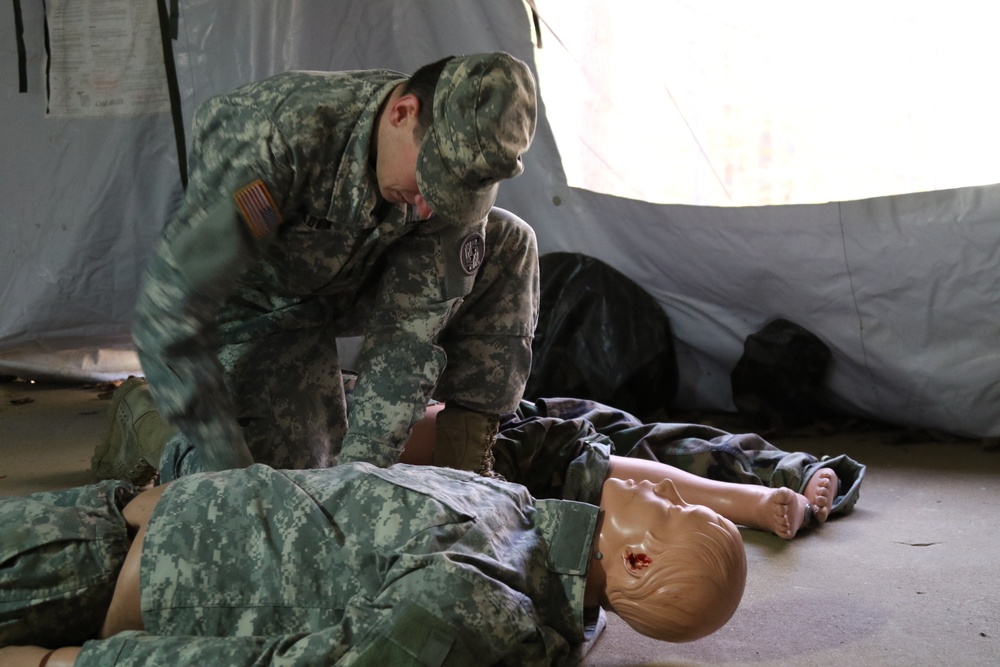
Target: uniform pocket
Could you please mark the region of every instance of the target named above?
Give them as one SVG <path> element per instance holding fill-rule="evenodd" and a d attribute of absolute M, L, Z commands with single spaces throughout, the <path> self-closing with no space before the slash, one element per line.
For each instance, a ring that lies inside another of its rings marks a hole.
<path fill-rule="evenodd" d="M 127 528 L 114 496 L 120 483 L 106 483 L 73 490 L 0 500 L 0 524 L 3 528 L 0 544 L 0 644 L 46 644 L 56 641 L 63 645 L 79 643 L 94 636 L 102 623 L 128 548 Z"/>

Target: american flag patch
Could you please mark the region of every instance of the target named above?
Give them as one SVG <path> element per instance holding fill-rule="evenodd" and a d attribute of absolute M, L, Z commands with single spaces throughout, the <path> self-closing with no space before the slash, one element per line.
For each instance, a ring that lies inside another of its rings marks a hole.
<path fill-rule="evenodd" d="M 263 238 L 276 229 L 281 223 L 281 218 L 269 193 L 263 181 L 258 179 L 233 194 L 236 204 L 256 240 Z"/>

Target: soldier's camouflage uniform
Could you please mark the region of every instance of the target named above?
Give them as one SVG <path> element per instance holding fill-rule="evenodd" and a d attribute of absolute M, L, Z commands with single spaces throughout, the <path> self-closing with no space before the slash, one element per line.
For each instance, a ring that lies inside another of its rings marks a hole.
<path fill-rule="evenodd" d="M 296 72 L 281 74 L 207 101 L 194 117 L 190 182 L 180 210 L 167 227 L 148 268 L 136 308 L 133 331 L 144 371 L 161 414 L 182 431 L 167 447 L 159 468 L 166 478 L 199 470 L 218 470 L 258 461 L 280 468 L 327 467 L 341 461 L 365 460 L 384 467 L 398 460 L 399 450 L 430 395 L 479 412 L 496 414 L 515 408 L 527 377 L 538 299 L 537 253 L 533 231 L 515 215 L 487 205 L 476 222 L 453 223 L 441 216 L 417 222 L 408 208 L 381 201 L 369 154 L 379 106 L 406 77 L 395 72 L 379 70 L 341 73 Z M 335 336 L 366 335 L 348 428 Z M 518 78 L 530 122 L 528 141 L 534 128 L 534 87 L 524 63 L 493 54 L 488 76 Z M 421 189 L 429 203 L 439 195 L 427 181 L 440 166 L 422 158 Z M 443 150 L 471 150 L 436 138 Z M 457 77 L 476 60 L 462 60 Z"/>
<path fill-rule="evenodd" d="M 563 498 L 597 505 L 612 453 L 660 461 L 711 479 L 802 490 L 814 471 L 826 466 L 835 470 L 842 481 L 832 511 L 848 512 L 857 500 L 866 467 L 845 456 L 823 457 L 781 451 L 754 434 L 730 434 L 707 426 L 663 423 L 643 424 L 626 412 L 581 399 L 540 399 L 533 403 L 522 401 L 516 412 L 504 416 L 495 450 L 495 469 L 511 480 L 522 482 L 539 498 Z M 107 482 L 100 485 L 0 501 L 0 607 L 0 644 L 29 642 L 44 645 L 58 635 L 60 643 L 79 643 L 94 635 L 103 619 L 109 596 L 126 550 L 126 530 L 119 511 L 133 494 L 123 483 Z M 341 470 L 274 473 L 255 466 L 240 484 L 219 485 L 220 475 L 193 478 L 207 480 L 191 486 L 185 481 L 174 483 L 179 490 L 161 519 L 192 530 L 164 531 L 175 536 L 161 548 L 185 552 L 201 533 L 214 550 L 213 534 L 229 532 L 238 546 L 239 558 L 255 558 L 263 545 L 234 535 L 244 529 L 216 509 L 215 503 L 234 503 L 244 521 L 257 522 L 262 514 L 287 510 L 277 525 L 309 526 L 351 517 L 361 521 L 364 530 L 403 525 L 402 496 L 362 495 L 340 490 L 341 497 L 317 502 L 316 486 Z M 424 479 L 452 479 L 470 487 L 450 487 L 441 497 L 447 505 L 454 493 L 474 503 L 485 497 L 483 489 L 505 488 L 497 482 L 446 469 L 395 467 L 385 471 L 366 469 L 380 485 L 386 478 L 413 490 L 426 490 Z M 273 596 L 299 596 L 309 579 L 292 573 L 302 571 L 299 559 L 309 559 L 316 548 L 300 539 L 288 542 L 265 521 L 259 527 L 273 537 L 270 548 L 286 550 L 288 566 L 261 572 L 252 583 Z M 218 580 L 184 583 L 225 597 L 225 569 Z M 396 649 L 394 640 L 365 656 L 387 656 L 385 664 L 406 664 L 400 656 L 382 652 Z M 160 576 L 173 581 L 172 571 L 186 572 L 192 569 L 174 560 Z M 188 649 L 175 645 L 168 650 L 190 650 L 192 661 L 206 643 L 198 641 Z M 385 610 L 396 621 L 406 624 L 411 612 Z M 312 508 L 294 517 L 298 499 Z M 259 498 L 253 498 L 259 483 L 270 485 Z M 388 560 L 375 557 L 369 560 L 385 570 Z M 350 531 L 339 531 L 339 544 L 345 544 Z M 421 615 L 417 625 L 437 628 Z M 586 513 L 574 502 L 568 511 Z M 593 529 L 579 525 L 579 535 Z M 258 567 L 244 562 L 247 573 Z M 351 552 L 351 563 L 357 562 L 358 552 Z M 136 664 L 147 658 L 139 651 Z M 469 557 L 469 562 L 493 562 Z M 423 645 L 437 645 L 426 637 Z"/>
<path fill-rule="evenodd" d="M 832 513 L 848 512 L 857 502 L 866 467 L 845 455 L 819 457 L 803 452 L 784 452 L 756 434 L 732 434 L 704 425 L 672 423 L 643 423 L 630 414 L 596 402 L 573 398 L 549 398 L 521 402 L 516 412 L 502 416 L 497 442 L 494 448 L 494 470 L 509 480 L 523 484 L 538 498 L 563 498 L 597 504 L 612 454 L 661 462 L 702 477 L 727 482 L 764 485 L 772 488 L 785 487 L 801 492 L 813 474 L 821 468 L 832 468 L 838 475 L 840 487 L 832 507 Z"/>
<path fill-rule="evenodd" d="M 125 483 L 110 481 L 84 488 L 1 500 L 0 645 L 31 643 L 52 647 L 85 642 L 77 667 L 122 665 L 370 665 L 548 665 L 578 658 L 603 626 L 603 616 L 584 618 L 583 591 L 598 508 L 588 504 L 554 500 L 533 500 L 523 487 L 461 471 L 400 465 L 385 469 L 359 463 L 312 471 L 277 471 L 265 466 L 186 476 L 165 491 L 149 521 L 140 568 L 143 632 L 124 632 L 109 639 L 89 641 L 100 628 L 128 539 L 120 509 L 127 498 Z"/>

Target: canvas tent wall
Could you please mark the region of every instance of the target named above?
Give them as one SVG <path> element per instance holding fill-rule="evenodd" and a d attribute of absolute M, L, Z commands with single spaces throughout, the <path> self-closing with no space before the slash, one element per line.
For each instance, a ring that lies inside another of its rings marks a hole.
<path fill-rule="evenodd" d="M 978 437 L 1000 435 L 1000 350 L 997 258 L 1000 254 L 1000 186 L 984 186 L 827 204 L 726 208 L 654 204 L 568 187 L 543 101 L 537 135 L 521 177 L 502 186 L 499 203 L 533 224 L 542 252 L 573 251 L 598 257 L 637 282 L 661 304 L 672 321 L 681 378 L 675 406 L 733 410 L 729 378 L 747 336 L 778 316 L 793 320 L 818 335 L 834 352 L 824 397 L 834 406 L 862 416 Z M 137 372 L 129 336 L 129 318 L 141 273 L 158 233 L 183 196 L 171 113 L 90 117 L 48 114 L 43 2 L 21 0 L 23 38 L 19 39 L 9 4 L 0 35 L 4 66 L 0 72 L 3 164 L 0 168 L 0 373 L 39 377 L 114 378 Z M 521 0 L 405 2 L 388 0 L 264 2 L 184 0 L 159 6 L 176 5 L 177 37 L 171 40 L 182 120 L 189 123 L 194 108 L 209 96 L 282 70 L 387 67 L 406 72 L 449 53 L 506 50 L 533 64 L 532 21 Z M 45 3 L 50 13 L 64 6 L 87 7 L 94 3 Z M 18 61 L 24 64 L 26 92 L 20 92 Z"/>

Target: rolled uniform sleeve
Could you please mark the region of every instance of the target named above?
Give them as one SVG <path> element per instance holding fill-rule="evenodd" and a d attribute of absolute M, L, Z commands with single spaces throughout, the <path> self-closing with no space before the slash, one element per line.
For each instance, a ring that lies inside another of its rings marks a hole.
<path fill-rule="evenodd" d="M 177 426 L 200 450 L 207 470 L 217 470 L 248 465 L 252 459 L 235 418 L 235 410 L 225 388 L 222 368 L 215 355 L 218 344 L 217 318 L 222 303 L 233 290 L 237 280 L 277 231 L 296 176 L 288 145 L 265 113 L 218 97 L 201 106 L 195 118 L 191 181 L 181 209 L 166 229 L 147 270 L 136 306 L 133 334 L 145 374 L 162 415 Z"/>
<path fill-rule="evenodd" d="M 461 226 L 431 219 L 392 246 L 388 254 L 386 265 L 379 284 L 376 303 L 369 321 L 359 363 L 359 378 L 353 394 L 349 429 L 342 447 L 340 462 L 366 461 L 382 467 L 396 463 L 413 424 L 422 416 L 428 399 L 447 363 L 446 354 L 438 342 L 441 332 L 475 284 L 475 273 L 464 271 L 458 257 L 463 241 L 473 235 L 484 237 L 486 222 Z"/>

